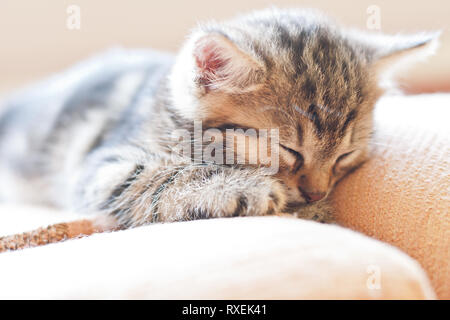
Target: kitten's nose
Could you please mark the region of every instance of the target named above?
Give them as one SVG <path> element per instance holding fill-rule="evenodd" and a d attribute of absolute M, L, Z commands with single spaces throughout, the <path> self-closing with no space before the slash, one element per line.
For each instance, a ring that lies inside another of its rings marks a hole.
<path fill-rule="evenodd" d="M 326 193 L 324 192 L 303 192 L 303 194 L 305 198 L 305 200 L 309 203 L 318 201 L 322 199 L 326 196 Z"/>

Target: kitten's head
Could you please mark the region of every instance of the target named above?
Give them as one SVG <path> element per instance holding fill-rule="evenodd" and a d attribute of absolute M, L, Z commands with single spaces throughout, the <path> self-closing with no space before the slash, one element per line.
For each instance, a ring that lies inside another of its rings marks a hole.
<path fill-rule="evenodd" d="M 280 140 L 278 176 L 287 187 L 290 203 L 300 203 L 317 201 L 325 197 L 339 179 L 365 159 L 369 140 L 372 130 L 372 113 L 375 103 L 385 89 L 380 84 L 387 74 L 407 58 L 423 51 L 432 40 L 436 38 L 436 34 L 423 34 L 411 36 L 389 36 L 378 34 L 366 34 L 341 28 L 313 11 L 279 10 L 272 9 L 245 16 L 223 24 L 211 23 L 195 30 L 181 51 L 170 78 L 174 109 L 186 119 L 203 121 L 205 127 L 227 127 L 263 129 L 278 128 Z"/>

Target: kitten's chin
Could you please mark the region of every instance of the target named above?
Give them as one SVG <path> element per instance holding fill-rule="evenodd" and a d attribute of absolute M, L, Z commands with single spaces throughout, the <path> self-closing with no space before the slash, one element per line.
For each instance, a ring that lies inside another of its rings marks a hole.
<path fill-rule="evenodd" d="M 293 202 L 288 202 L 283 210 L 283 211 L 287 213 L 291 213 L 296 211 L 301 208 L 305 206 L 308 203 L 304 202 L 292 201 Z"/>

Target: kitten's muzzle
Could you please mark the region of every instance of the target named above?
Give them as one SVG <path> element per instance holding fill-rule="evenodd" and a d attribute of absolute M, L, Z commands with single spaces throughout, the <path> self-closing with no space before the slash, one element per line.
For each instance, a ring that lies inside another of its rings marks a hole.
<path fill-rule="evenodd" d="M 325 197 L 327 193 L 325 192 L 307 192 L 299 188 L 300 191 L 304 199 L 309 203 L 316 202 L 324 198 L 326 198 Z"/>

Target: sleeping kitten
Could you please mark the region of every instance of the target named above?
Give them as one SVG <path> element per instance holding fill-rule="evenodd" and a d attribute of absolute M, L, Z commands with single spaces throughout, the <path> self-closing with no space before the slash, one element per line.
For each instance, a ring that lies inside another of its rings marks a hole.
<path fill-rule="evenodd" d="M 85 213 L 98 213 L 110 217 L 120 226 L 131 227 L 151 223 L 207 218 L 292 213 L 300 217 L 324 221 L 332 220 L 326 199 L 336 182 L 366 159 L 372 128 L 372 115 L 375 103 L 385 89 L 380 85 L 385 75 L 408 56 L 415 56 L 436 38 L 436 34 L 422 34 L 411 36 L 389 36 L 363 33 L 345 29 L 316 12 L 305 10 L 279 10 L 271 9 L 240 17 L 229 22 L 206 24 L 194 30 L 177 57 L 146 51 L 113 51 L 84 63 L 12 98 L 0 118 L 0 200 L 41 203 Z M 203 156 L 212 143 L 229 142 L 232 138 L 245 135 L 245 141 L 268 139 L 267 151 L 275 161 L 263 162 L 258 148 L 240 147 L 234 141 L 209 154 L 215 161 Z M 186 147 L 194 147 L 190 155 L 178 151 L 177 129 L 190 134 Z M 232 148 L 234 164 L 219 161 Z M 256 129 L 257 135 L 243 133 L 240 129 Z M 277 137 L 260 134 L 274 128 Z M 200 135 L 194 131 L 196 123 L 201 123 Z M 214 132 L 214 139 L 208 138 L 208 132 Z M 198 137 L 203 139 L 198 150 Z M 251 156 L 257 161 L 250 165 Z"/>

